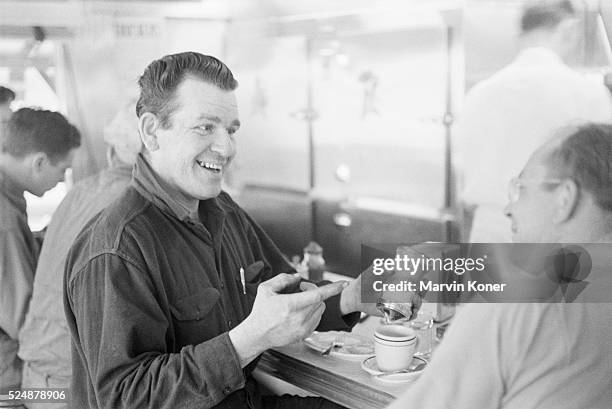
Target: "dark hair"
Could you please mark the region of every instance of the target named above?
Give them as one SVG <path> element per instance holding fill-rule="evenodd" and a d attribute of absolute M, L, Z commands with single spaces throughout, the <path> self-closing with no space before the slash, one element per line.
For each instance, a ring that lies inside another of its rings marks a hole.
<path fill-rule="evenodd" d="M 176 90 L 186 75 L 191 75 L 217 86 L 221 89 L 229 91 L 235 90 L 238 84 L 229 68 L 217 58 L 195 52 L 185 52 L 177 54 L 167 55 L 149 64 L 138 82 L 140 89 L 140 95 L 136 107 L 136 111 L 138 118 L 147 111 L 155 114 L 160 120 L 162 127 L 168 127 L 170 117 L 176 106 L 173 102 Z"/>
<path fill-rule="evenodd" d="M 612 212 L 612 125 L 608 124 L 589 123 L 574 128 L 569 135 L 561 140 L 558 146 L 554 146 L 548 156 L 549 167 L 562 176 L 573 178 L 580 188 L 592 194 L 600 208 Z"/>
<path fill-rule="evenodd" d="M 528 2 L 524 7 L 521 18 L 521 29 L 523 33 L 538 29 L 551 29 L 556 27 L 562 21 L 575 15 L 575 9 L 570 0 L 540 0 Z"/>
<path fill-rule="evenodd" d="M 3 86 L 0 86 L 0 104 L 9 103 L 14 100 L 16 96 L 15 92 L 10 89 Z"/>
<path fill-rule="evenodd" d="M 63 159 L 70 150 L 80 146 L 80 134 L 76 127 L 69 123 L 63 115 L 57 112 L 27 108 L 22 108 L 13 113 L 7 124 L 2 140 L 2 151 L 16 157 L 23 157 L 29 153 L 40 152 L 46 153 L 51 161 L 55 163 Z"/>

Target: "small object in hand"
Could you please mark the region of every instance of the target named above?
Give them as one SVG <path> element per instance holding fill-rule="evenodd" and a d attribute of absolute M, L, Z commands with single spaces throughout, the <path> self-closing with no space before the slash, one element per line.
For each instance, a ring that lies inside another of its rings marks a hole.
<path fill-rule="evenodd" d="M 314 290 L 318 288 L 315 284 L 306 281 L 302 281 L 301 283 L 300 281 L 299 287 L 301 291 L 310 291 Z"/>
<path fill-rule="evenodd" d="M 385 322 L 388 324 L 401 320 L 408 320 L 412 318 L 413 311 L 412 310 L 412 303 L 400 303 L 387 301 L 382 298 L 378 298 L 376 305 L 377 309 L 382 312 L 385 318 Z"/>

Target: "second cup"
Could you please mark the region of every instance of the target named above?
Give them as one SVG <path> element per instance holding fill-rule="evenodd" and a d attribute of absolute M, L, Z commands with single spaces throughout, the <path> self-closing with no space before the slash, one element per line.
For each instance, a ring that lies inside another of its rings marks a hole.
<path fill-rule="evenodd" d="M 374 339 L 375 353 L 378 368 L 384 372 L 389 372 L 403 370 L 410 366 L 418 341 L 415 331 L 410 327 L 399 325 L 382 325 L 375 330 Z"/>

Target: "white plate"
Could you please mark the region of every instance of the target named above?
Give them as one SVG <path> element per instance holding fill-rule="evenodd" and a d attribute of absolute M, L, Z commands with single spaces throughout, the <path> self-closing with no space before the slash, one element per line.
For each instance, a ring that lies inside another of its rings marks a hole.
<path fill-rule="evenodd" d="M 363 359 L 374 355 L 374 348 L 373 341 L 367 338 L 352 333 L 339 331 L 318 332 L 314 331 L 309 337 L 304 340 L 305 344 L 312 349 L 319 352 L 326 349 L 333 342 L 341 345 L 335 347 L 330 351 L 329 355 L 337 358 L 354 361 L 362 361 Z"/>
<path fill-rule="evenodd" d="M 404 372 L 399 373 L 385 372 L 380 370 L 377 365 L 375 355 L 364 360 L 361 365 L 361 368 L 370 374 L 377 377 L 378 380 L 389 382 L 402 382 L 414 380 L 416 376 L 420 375 L 426 366 L 416 371 Z M 410 366 L 415 367 L 428 362 L 424 359 L 416 356 L 414 356 Z"/>

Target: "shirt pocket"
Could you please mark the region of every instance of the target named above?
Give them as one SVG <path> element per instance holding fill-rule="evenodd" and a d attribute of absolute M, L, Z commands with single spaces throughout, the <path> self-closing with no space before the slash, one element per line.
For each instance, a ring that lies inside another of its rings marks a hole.
<path fill-rule="evenodd" d="M 261 283 L 265 265 L 263 261 L 259 260 L 251 264 L 245 268 L 245 275 L 246 283 L 251 284 L 257 284 L 257 285 Z"/>
<path fill-rule="evenodd" d="M 253 263 L 244 268 L 244 286 L 243 291 L 246 292 L 246 302 L 247 314 L 250 312 L 256 296 L 258 287 L 266 276 L 266 272 L 268 268 L 264 262 L 260 260 Z M 237 277 L 237 281 L 242 285 L 242 277 Z"/>
<path fill-rule="evenodd" d="M 186 345 L 196 344 L 214 337 L 223 331 L 222 322 L 222 315 L 219 309 L 220 292 L 214 288 L 206 288 L 195 293 L 176 300 L 171 304 L 170 308 L 173 318 L 175 329 L 175 338 L 178 349 Z"/>

